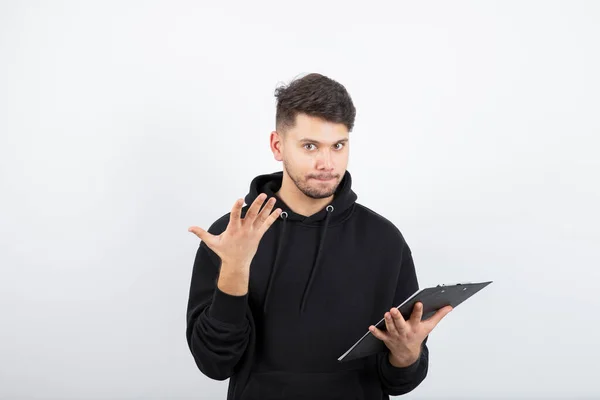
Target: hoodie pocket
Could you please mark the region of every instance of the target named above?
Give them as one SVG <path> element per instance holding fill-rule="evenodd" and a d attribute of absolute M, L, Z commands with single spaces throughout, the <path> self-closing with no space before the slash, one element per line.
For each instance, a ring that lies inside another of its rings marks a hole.
<path fill-rule="evenodd" d="M 297 373 L 277 371 L 263 372 L 252 374 L 241 396 L 241 400 L 342 400 L 366 400 L 360 382 L 359 370 L 346 371 L 319 373 Z"/>

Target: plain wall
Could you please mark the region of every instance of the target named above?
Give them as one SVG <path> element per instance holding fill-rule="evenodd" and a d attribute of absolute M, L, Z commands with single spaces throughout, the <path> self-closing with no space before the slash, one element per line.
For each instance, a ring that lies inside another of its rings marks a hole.
<path fill-rule="evenodd" d="M 600 353 L 599 287 L 600 121 L 600 2 L 582 1 L 285 2 L 103 1 L 1 1 L 0 5 L 0 399 L 225 399 L 227 382 L 210 381 L 197 370 L 185 340 L 185 315 L 191 270 L 199 240 L 186 230 L 191 224 L 207 227 L 246 193 L 253 176 L 282 169 L 269 151 L 269 134 L 274 127 L 275 86 L 307 72 L 320 72 L 344 83 L 356 103 L 358 120 L 350 139 L 350 167 L 359 201 L 397 224 L 412 248 L 421 286 L 462 281 L 494 280 L 493 284 L 459 307 L 437 327 L 430 339 L 431 359 L 429 377 L 405 399 L 579 398 L 600 396 L 598 357 Z"/>

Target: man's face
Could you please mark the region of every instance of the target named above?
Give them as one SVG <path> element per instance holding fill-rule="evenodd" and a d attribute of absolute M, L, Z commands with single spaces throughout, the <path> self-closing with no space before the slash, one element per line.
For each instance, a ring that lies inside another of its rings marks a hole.
<path fill-rule="evenodd" d="M 300 113 L 296 118 L 296 123 L 294 127 L 288 130 L 282 135 L 275 135 L 274 150 L 276 159 L 283 162 L 284 170 L 300 191 L 310 198 L 319 199 L 330 197 L 334 194 L 343 177 L 347 167 L 349 154 L 348 142 L 349 138 L 347 127 L 340 123 L 331 123 L 315 117 L 311 117 Z"/>

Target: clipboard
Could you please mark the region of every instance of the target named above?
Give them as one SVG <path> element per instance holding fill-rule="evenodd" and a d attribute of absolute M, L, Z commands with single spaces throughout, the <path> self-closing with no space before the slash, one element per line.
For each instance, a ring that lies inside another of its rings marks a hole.
<path fill-rule="evenodd" d="M 415 304 L 420 301 L 423 305 L 422 321 L 434 315 L 436 311 L 450 304 L 454 308 L 493 282 L 494 281 L 487 281 L 473 283 L 469 282 L 449 284 L 443 284 L 432 287 L 424 288 L 417 291 L 402 303 L 396 307 L 401 313 L 405 319 L 409 319 Z M 383 342 L 368 331 L 343 354 L 338 359 L 339 362 L 344 362 L 372 355 L 387 350 L 387 348 Z M 386 330 L 385 320 L 383 317 L 375 326 L 382 330 Z"/>

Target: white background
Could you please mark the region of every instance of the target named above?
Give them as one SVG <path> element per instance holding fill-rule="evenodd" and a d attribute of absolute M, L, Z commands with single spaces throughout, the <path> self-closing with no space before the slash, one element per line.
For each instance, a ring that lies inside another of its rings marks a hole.
<path fill-rule="evenodd" d="M 227 382 L 213 382 L 197 371 L 185 340 L 185 312 L 192 265 L 199 239 L 186 231 L 191 224 L 207 227 L 245 193 L 253 176 L 281 169 L 267 147 L 275 116 L 274 87 L 306 72 L 321 72 L 343 83 L 352 95 L 358 112 L 355 131 L 351 135 L 350 169 L 360 201 L 397 224 L 413 249 L 421 285 L 492 279 L 494 283 L 457 309 L 432 333 L 430 376 L 405 399 L 598 398 L 599 317 L 600 134 L 600 1 L 446 1 L 424 2 L 260 1 L 228 3 L 187 1 L 15 1 L 0 2 L 0 399 L 225 399 Z"/>

